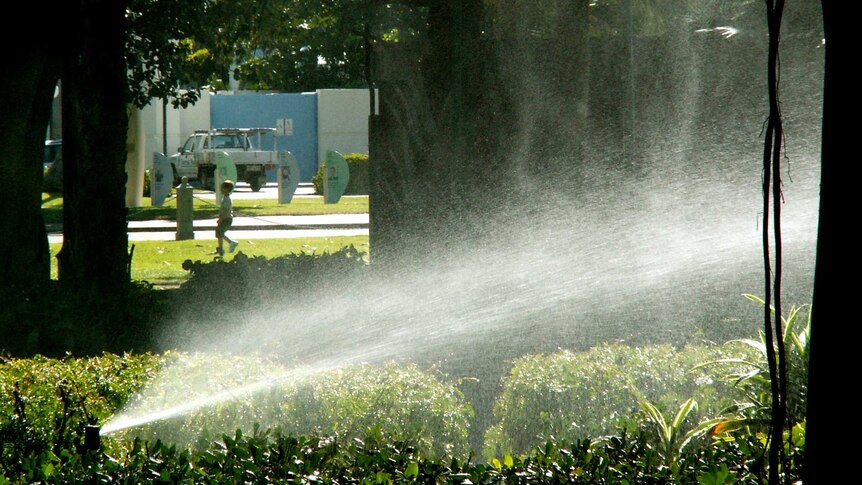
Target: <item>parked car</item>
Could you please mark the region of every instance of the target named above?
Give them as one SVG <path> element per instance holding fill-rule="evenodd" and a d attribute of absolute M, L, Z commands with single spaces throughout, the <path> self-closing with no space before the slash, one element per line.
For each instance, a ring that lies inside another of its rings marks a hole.
<path fill-rule="evenodd" d="M 43 192 L 62 192 L 63 187 L 62 176 L 62 139 L 45 140 L 45 148 L 43 162 Z"/>

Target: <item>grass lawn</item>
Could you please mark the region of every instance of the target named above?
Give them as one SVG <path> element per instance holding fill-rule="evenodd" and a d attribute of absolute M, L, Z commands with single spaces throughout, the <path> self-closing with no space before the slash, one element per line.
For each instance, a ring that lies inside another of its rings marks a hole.
<path fill-rule="evenodd" d="M 183 260 L 210 261 L 216 257 L 212 252 L 215 247 L 215 240 L 185 240 L 181 241 L 140 241 L 130 242 L 130 252 L 134 243 L 132 266 L 132 280 L 147 281 L 156 285 L 169 285 L 181 283 L 188 277 L 188 272 L 182 269 Z M 343 196 L 336 204 L 324 204 L 322 196 L 306 196 L 294 197 L 289 204 L 279 204 L 277 199 L 249 199 L 237 198 L 233 200 L 235 216 L 347 214 L 369 213 L 368 195 L 355 196 Z M 333 252 L 352 244 L 361 251 L 369 253 L 368 236 L 300 238 L 294 239 L 242 239 L 238 251 L 250 257 L 260 256 L 271 258 L 292 254 Z M 144 196 L 141 207 L 129 208 L 127 220 L 132 221 L 157 220 L 176 220 L 176 200 L 174 191 L 161 207 L 152 207 L 150 198 Z M 194 190 L 194 219 L 217 218 L 218 207 L 211 192 Z M 46 224 L 62 223 L 63 199 L 61 194 L 42 193 L 42 211 Z M 51 256 L 56 255 L 62 247 L 61 243 L 50 244 Z M 51 278 L 57 279 L 56 258 L 52 257 Z M 235 255 L 226 253 L 225 260 L 229 261 Z"/>
<path fill-rule="evenodd" d="M 185 281 L 190 273 L 182 269 L 182 263 L 187 259 L 194 261 L 212 261 L 216 256 L 212 254 L 216 240 L 183 240 L 181 241 L 140 241 L 130 242 L 130 249 L 134 243 L 134 252 L 132 262 L 132 280 L 147 281 L 155 285 L 176 285 Z M 260 256 L 271 258 L 292 254 L 306 253 L 311 254 L 331 253 L 347 246 L 353 245 L 359 250 L 370 254 L 367 236 L 335 237 L 283 239 L 240 239 L 240 247 L 236 250 L 250 257 Z M 51 255 L 56 255 L 61 248 L 61 243 L 50 244 Z M 52 278 L 57 279 L 56 258 L 52 257 Z M 229 262 L 235 255 L 226 253 L 224 259 Z"/>

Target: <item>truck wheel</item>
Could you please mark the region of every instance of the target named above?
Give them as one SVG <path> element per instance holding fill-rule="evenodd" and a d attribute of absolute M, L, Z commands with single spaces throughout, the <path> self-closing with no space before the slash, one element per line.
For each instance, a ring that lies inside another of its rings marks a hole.
<path fill-rule="evenodd" d="M 175 187 L 179 186 L 181 182 L 181 178 L 179 177 L 176 169 L 174 165 L 172 164 L 171 164 L 173 176 L 173 186 Z"/>
<path fill-rule="evenodd" d="M 253 192 L 259 192 L 262 186 L 261 177 L 255 177 L 249 181 L 249 183 Z"/>

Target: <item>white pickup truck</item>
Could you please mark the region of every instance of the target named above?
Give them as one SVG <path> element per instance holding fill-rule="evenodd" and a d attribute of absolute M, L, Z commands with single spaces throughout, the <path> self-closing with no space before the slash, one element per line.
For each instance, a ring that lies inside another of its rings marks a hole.
<path fill-rule="evenodd" d="M 266 182 L 266 169 L 275 167 L 278 162 L 278 149 L 270 151 L 255 149 L 260 146 L 261 136 L 267 133 L 275 133 L 275 128 L 221 128 L 206 130 L 196 130 L 169 160 L 173 169 L 175 186 L 184 176 L 191 180 L 198 180 L 204 188 L 213 189 L 217 153 L 226 152 L 236 164 L 238 180 L 248 183 L 256 193 Z"/>

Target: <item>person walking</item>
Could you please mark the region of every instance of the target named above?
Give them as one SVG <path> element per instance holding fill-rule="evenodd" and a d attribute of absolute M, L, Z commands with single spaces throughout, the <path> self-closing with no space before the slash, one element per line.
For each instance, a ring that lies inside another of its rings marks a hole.
<path fill-rule="evenodd" d="M 228 252 L 233 253 L 239 243 L 227 236 L 227 232 L 232 227 L 233 217 L 232 201 L 230 195 L 234 189 L 234 183 L 230 180 L 224 180 L 220 186 L 222 197 L 221 203 L 219 207 L 219 211 L 216 230 L 217 246 L 216 253 L 220 256 L 224 255 L 223 241 L 227 241 L 229 245 Z"/>

